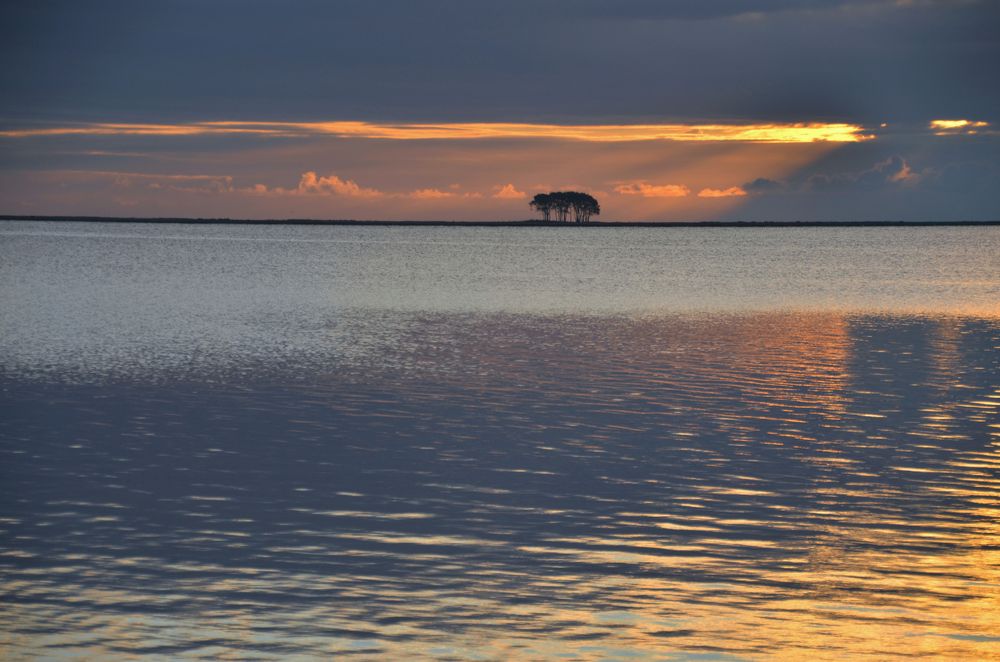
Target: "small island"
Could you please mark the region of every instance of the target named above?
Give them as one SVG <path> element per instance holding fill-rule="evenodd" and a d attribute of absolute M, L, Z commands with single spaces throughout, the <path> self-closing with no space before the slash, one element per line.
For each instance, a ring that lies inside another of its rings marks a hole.
<path fill-rule="evenodd" d="M 531 208 L 541 213 L 544 221 L 548 222 L 552 221 L 554 215 L 556 221 L 566 223 L 570 222 L 570 218 L 578 224 L 589 223 L 592 216 L 600 215 L 600 205 L 594 197 L 585 193 L 573 191 L 559 191 L 538 194 L 528 203 Z"/>

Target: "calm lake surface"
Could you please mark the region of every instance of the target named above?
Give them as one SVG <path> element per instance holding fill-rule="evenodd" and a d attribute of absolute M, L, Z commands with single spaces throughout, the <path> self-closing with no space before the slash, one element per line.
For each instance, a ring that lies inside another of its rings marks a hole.
<path fill-rule="evenodd" d="M 893 658 L 1000 659 L 1000 227 L 678 229 L 193 226 L 1 222 L 0 243 L 0 656 L 6 659 L 322 659 L 683 659 L 712 660 Z"/>

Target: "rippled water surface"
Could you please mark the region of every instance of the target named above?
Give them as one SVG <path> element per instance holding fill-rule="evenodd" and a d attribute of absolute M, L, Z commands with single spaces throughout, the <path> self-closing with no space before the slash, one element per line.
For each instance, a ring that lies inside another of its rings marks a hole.
<path fill-rule="evenodd" d="M 5 222 L 0 227 L 0 652 L 5 659 L 329 658 L 349 654 L 360 659 L 1000 659 L 1000 228 L 558 229 L 136 226 Z"/>

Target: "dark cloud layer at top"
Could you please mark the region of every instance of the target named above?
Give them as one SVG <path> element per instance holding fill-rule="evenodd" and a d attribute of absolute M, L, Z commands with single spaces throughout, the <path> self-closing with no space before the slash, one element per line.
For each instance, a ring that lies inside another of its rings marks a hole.
<path fill-rule="evenodd" d="M 661 0 L 621 0 L 615 3 L 604 0 L 543 0 L 537 3 L 542 11 L 572 12 L 580 16 L 589 16 L 606 18 L 695 20 L 790 11 L 811 11 L 837 8 L 847 5 L 869 5 L 873 6 L 891 4 L 891 0 L 714 0 L 707 2 L 703 0 L 676 0 L 665 2 Z"/>
<path fill-rule="evenodd" d="M 1000 60 L 1000 4 L 993 2 L 792 1 L 514 0 L 491 2 L 468 0 L 237 1 L 97 2 L 6 3 L 0 11 L 2 58 L 0 115 L 7 121 L 29 119 L 129 120 L 226 119 L 544 120 L 745 119 L 792 121 L 831 119 L 856 122 L 913 121 L 958 117 L 997 121 L 1000 93 L 994 83 L 994 63 Z"/>

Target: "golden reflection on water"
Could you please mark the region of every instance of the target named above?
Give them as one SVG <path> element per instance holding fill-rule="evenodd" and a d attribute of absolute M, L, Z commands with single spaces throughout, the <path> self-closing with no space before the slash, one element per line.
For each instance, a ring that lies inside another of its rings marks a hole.
<path fill-rule="evenodd" d="M 224 659 L 355 656 L 383 659 L 686 659 L 1000 659 L 1000 319 L 788 314 L 650 317 L 388 316 L 366 331 L 364 352 L 332 353 L 308 385 L 242 382 L 228 386 L 112 384 L 83 387 L 23 382 L 3 429 L 6 489 L 0 543 L 1 649 L 9 658 L 75 654 L 100 658 L 185 655 Z M 147 466 L 172 477 L 157 483 Z"/>

